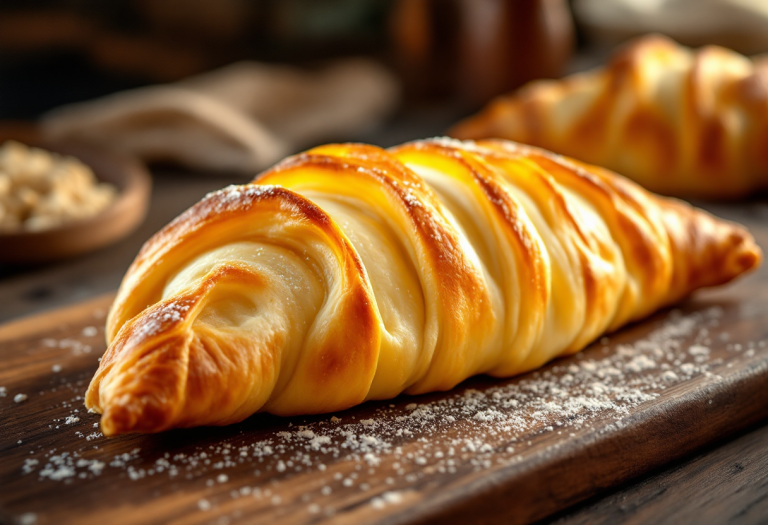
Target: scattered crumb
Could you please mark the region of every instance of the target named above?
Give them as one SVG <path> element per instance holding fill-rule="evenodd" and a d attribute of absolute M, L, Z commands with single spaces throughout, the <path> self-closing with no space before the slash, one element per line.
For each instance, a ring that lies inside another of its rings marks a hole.
<path fill-rule="evenodd" d="M 83 327 L 82 334 L 85 337 L 93 337 L 97 335 L 98 334 L 98 330 L 96 327 L 92 326 Z"/>
<path fill-rule="evenodd" d="M 56 364 L 52 365 L 52 372 L 55 373 L 60 373 L 62 370 L 62 366 L 59 364 Z"/>
<path fill-rule="evenodd" d="M 688 353 L 691 355 L 696 356 L 705 355 L 709 355 L 710 351 L 711 350 L 707 347 L 700 345 L 693 345 L 689 348 Z"/>
<path fill-rule="evenodd" d="M 26 401 L 28 398 L 29 397 L 25 394 L 21 393 L 14 395 L 14 402 L 19 403 Z"/>
<path fill-rule="evenodd" d="M 22 470 L 22 474 L 28 474 L 34 471 L 36 466 L 39 464 L 39 460 L 32 458 L 26 458 L 23 465 Z"/>
<path fill-rule="evenodd" d="M 90 353 L 92 350 L 91 346 L 84 343 L 76 339 L 68 338 L 64 338 L 59 340 L 51 338 L 46 338 L 41 341 L 42 345 L 46 347 L 52 348 L 67 349 L 71 350 L 73 355 L 77 356 Z"/>
<path fill-rule="evenodd" d="M 71 477 L 75 476 L 76 473 L 74 468 L 68 465 L 61 465 L 55 468 L 47 468 L 39 472 L 41 477 L 47 477 L 52 480 L 60 480 Z"/>
<path fill-rule="evenodd" d="M 661 376 L 662 380 L 669 382 L 674 382 L 679 380 L 679 379 L 678 375 L 674 372 L 670 370 L 666 370 Z"/>
<path fill-rule="evenodd" d="M 641 354 L 634 357 L 624 366 L 624 370 L 628 372 L 636 373 L 651 369 L 656 368 L 657 364 L 654 360 L 645 355 Z"/>
<path fill-rule="evenodd" d="M 376 497 L 371 500 L 371 504 L 374 508 L 378 509 L 382 509 L 388 505 L 396 505 L 402 503 L 403 497 L 401 493 L 397 491 L 390 491 L 383 493 L 380 497 Z"/>

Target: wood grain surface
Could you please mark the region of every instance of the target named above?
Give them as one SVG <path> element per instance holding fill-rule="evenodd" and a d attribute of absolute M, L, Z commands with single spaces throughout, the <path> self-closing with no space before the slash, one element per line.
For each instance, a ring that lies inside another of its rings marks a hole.
<path fill-rule="evenodd" d="M 567 511 L 568 516 L 558 516 L 549 521 L 549 525 L 612 525 L 618 523 L 629 525 L 652 523 L 659 525 L 677 525 L 683 523 L 712 524 L 736 523 L 741 524 L 765 524 L 768 516 L 768 426 L 762 426 L 722 446 L 716 447 L 649 477 L 641 482 L 619 490 L 598 501 Z"/>
<path fill-rule="evenodd" d="M 679 458 L 768 417 L 765 395 L 768 377 L 768 270 L 764 269 L 729 287 L 701 293 L 675 310 L 666 311 L 600 341 L 578 355 L 555 362 L 534 373 L 507 380 L 473 378 L 449 392 L 371 403 L 337 414 L 302 418 L 280 418 L 259 414 L 236 426 L 106 438 L 97 433 L 98 415 L 85 413 L 81 399 L 103 350 L 103 320 L 110 296 L 0 327 L 0 385 L 6 389 L 0 400 L 0 520 L 10 523 L 288 523 L 525 523 L 538 520 Z M 764 249 L 768 246 L 768 228 L 760 218 L 745 218 Z"/>

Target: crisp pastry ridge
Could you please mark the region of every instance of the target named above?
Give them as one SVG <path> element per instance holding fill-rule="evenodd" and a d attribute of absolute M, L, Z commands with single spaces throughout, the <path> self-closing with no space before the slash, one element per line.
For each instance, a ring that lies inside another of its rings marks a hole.
<path fill-rule="evenodd" d="M 327 145 L 287 159 L 245 186 L 233 186 L 210 194 L 148 240 L 127 272 L 107 319 L 108 348 L 86 394 L 86 406 L 102 413 L 101 426 L 105 435 L 234 423 L 260 411 L 289 415 L 338 411 L 368 400 L 449 389 L 475 373 L 506 377 L 534 369 L 554 358 L 576 352 L 601 335 L 683 298 L 697 288 L 725 283 L 760 264 L 761 252 L 745 229 L 679 201 L 658 197 L 616 174 L 535 148 L 501 140 L 477 142 L 433 138 L 387 149 L 357 144 Z"/>
<path fill-rule="evenodd" d="M 538 80 L 493 101 L 477 114 L 459 123 L 448 134 L 459 139 L 503 138 L 537 146 L 611 169 L 636 181 L 652 191 L 669 195 L 722 199 L 737 198 L 768 186 L 768 57 L 752 59 L 722 47 L 708 46 L 694 51 L 660 35 L 650 35 L 631 42 L 616 53 L 606 66 L 558 80 Z"/>

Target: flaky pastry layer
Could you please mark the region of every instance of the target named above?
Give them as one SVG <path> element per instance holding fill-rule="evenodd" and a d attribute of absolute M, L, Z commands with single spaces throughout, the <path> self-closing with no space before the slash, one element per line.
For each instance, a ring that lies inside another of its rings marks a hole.
<path fill-rule="evenodd" d="M 368 400 L 449 389 L 475 373 L 506 377 L 534 369 L 556 357 L 577 352 L 597 337 L 682 298 L 697 288 L 722 284 L 759 265 L 761 254 L 747 230 L 677 201 L 657 197 L 613 173 L 534 148 L 503 141 L 464 142 L 438 138 L 386 149 L 356 144 L 327 145 L 290 158 L 258 177 L 254 183 L 213 192 L 147 241 L 124 278 L 106 325 L 109 347 L 86 394 L 86 406 L 102 413 L 101 428 L 106 435 L 238 422 L 259 411 L 290 415 L 338 411 Z"/>
<path fill-rule="evenodd" d="M 508 95 L 497 98 L 477 115 L 461 122 L 448 133 L 460 139 L 502 138 L 534 145 L 614 170 L 633 179 L 652 191 L 670 195 L 723 199 L 740 197 L 759 189 L 768 188 L 768 58 L 753 59 L 721 47 L 709 46 L 696 51 L 679 45 L 666 37 L 651 35 L 637 40 L 619 51 L 606 66 L 559 80 L 535 81 Z"/>

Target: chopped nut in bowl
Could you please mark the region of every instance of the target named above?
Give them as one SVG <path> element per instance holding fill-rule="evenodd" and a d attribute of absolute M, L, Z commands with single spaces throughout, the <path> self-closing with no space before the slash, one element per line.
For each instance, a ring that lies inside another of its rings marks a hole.
<path fill-rule="evenodd" d="M 130 233 L 145 217 L 150 188 L 149 176 L 138 161 L 111 153 L 74 145 L 46 145 L 42 147 L 28 146 L 14 140 L 7 140 L 0 147 L 0 262 L 12 263 L 49 261 L 79 254 L 107 245 Z"/>
<path fill-rule="evenodd" d="M 7 141 L 0 148 L 0 231 L 6 232 L 22 230 L 37 231 L 60 226 L 65 223 L 93 216 L 108 207 L 117 198 L 117 190 L 114 185 L 98 181 L 90 167 L 73 157 L 60 155 L 40 148 L 30 147 L 15 141 Z"/>

